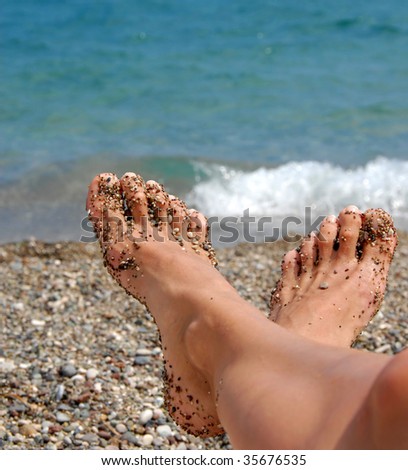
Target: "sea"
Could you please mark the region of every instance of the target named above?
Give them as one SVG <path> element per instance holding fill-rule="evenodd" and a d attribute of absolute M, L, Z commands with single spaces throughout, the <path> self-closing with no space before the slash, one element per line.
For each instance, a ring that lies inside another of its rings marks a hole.
<path fill-rule="evenodd" d="M 137 172 L 147 179 L 155 179 L 213 219 L 238 218 L 245 214 L 259 218 L 268 217 L 280 224 L 288 216 L 292 221 L 337 212 L 346 205 L 355 204 L 361 208 L 382 207 L 393 215 L 399 229 L 408 230 L 408 2 L 397 0 L 313 0 L 305 3 L 298 0 L 2 0 L 0 8 L 0 244 L 35 237 L 46 241 L 81 240 L 89 233 L 85 209 L 86 189 L 93 176 L 101 172 Z"/>

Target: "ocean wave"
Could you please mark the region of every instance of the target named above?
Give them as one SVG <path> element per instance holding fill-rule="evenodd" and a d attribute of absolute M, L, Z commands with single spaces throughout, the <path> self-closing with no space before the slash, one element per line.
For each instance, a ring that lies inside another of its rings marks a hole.
<path fill-rule="evenodd" d="M 248 208 L 253 216 L 278 216 L 293 215 L 301 217 L 304 213 L 306 207 L 311 207 L 314 213 L 325 214 L 337 212 L 347 205 L 354 204 L 364 210 L 371 207 L 381 207 L 396 217 L 408 217 L 408 161 L 395 160 L 384 157 L 379 157 L 364 165 L 349 170 L 332 164 L 313 161 L 288 163 L 274 168 L 259 168 L 250 172 L 234 169 L 225 165 L 196 163 L 198 172 L 206 173 L 206 180 L 197 183 L 187 196 L 187 201 L 209 216 L 239 216 Z"/>

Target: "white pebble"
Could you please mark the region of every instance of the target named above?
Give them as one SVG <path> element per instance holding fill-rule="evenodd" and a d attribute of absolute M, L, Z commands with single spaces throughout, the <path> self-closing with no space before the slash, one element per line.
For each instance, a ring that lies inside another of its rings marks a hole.
<path fill-rule="evenodd" d="M 13 371 L 15 368 L 16 367 L 13 361 L 8 361 L 3 358 L 0 358 L 0 372 L 7 373 Z"/>
<path fill-rule="evenodd" d="M 148 349 L 144 348 L 141 348 L 136 350 L 136 355 L 139 356 L 148 356 L 152 354 L 152 351 Z"/>
<path fill-rule="evenodd" d="M 100 382 L 96 382 L 93 387 L 95 392 L 97 393 L 101 393 L 102 391 L 102 384 Z"/>
<path fill-rule="evenodd" d="M 24 309 L 24 304 L 22 302 L 19 302 L 12 304 L 12 307 L 14 311 L 23 311 Z"/>
<path fill-rule="evenodd" d="M 144 425 L 153 418 L 153 411 L 150 409 L 146 409 L 140 414 L 139 421 L 142 425 Z"/>
<path fill-rule="evenodd" d="M 160 409 L 158 408 L 153 411 L 153 419 L 157 420 L 161 418 L 163 415 L 163 411 Z"/>
<path fill-rule="evenodd" d="M 156 429 L 157 432 L 159 436 L 165 438 L 173 435 L 170 427 L 169 425 L 159 425 Z"/>
<path fill-rule="evenodd" d="M 85 377 L 79 374 L 77 374 L 72 377 L 71 378 L 72 381 L 77 382 L 83 382 L 85 381 Z"/>
<path fill-rule="evenodd" d="M 142 444 L 143 446 L 147 446 L 151 445 L 154 439 L 152 435 L 148 434 L 144 434 L 142 438 Z"/>
<path fill-rule="evenodd" d="M 90 368 L 86 373 L 86 375 L 87 379 L 91 380 L 95 379 L 98 375 L 99 374 L 98 370 L 94 368 Z"/>

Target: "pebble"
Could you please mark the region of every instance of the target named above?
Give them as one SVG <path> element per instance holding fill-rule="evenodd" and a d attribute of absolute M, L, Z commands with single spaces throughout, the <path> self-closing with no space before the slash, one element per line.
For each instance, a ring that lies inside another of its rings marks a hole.
<path fill-rule="evenodd" d="M 70 417 L 66 414 L 62 412 L 58 412 L 56 415 L 56 421 L 59 423 L 63 423 L 68 422 L 70 421 Z"/>
<path fill-rule="evenodd" d="M 95 379 L 98 375 L 99 374 L 98 370 L 94 368 L 91 368 L 87 370 L 86 375 L 87 379 L 91 380 Z"/>
<path fill-rule="evenodd" d="M 157 408 L 153 410 L 153 419 L 156 420 L 157 420 L 163 417 L 164 414 L 162 410 L 158 408 Z"/>
<path fill-rule="evenodd" d="M 77 374 L 77 370 L 75 366 L 72 364 L 68 364 L 70 363 L 63 365 L 60 369 L 60 374 L 61 376 L 70 378 L 74 376 Z"/>
<path fill-rule="evenodd" d="M 124 440 L 128 441 L 130 443 L 137 445 L 139 445 L 139 439 L 132 433 L 128 431 L 123 434 L 122 433 L 121 439 Z"/>
<path fill-rule="evenodd" d="M 115 428 L 118 433 L 122 434 L 128 431 L 128 429 L 126 425 L 122 423 L 118 423 Z"/>
<path fill-rule="evenodd" d="M 77 382 L 84 382 L 86 380 L 84 376 L 80 374 L 77 374 L 71 377 L 71 379 L 72 381 Z"/>
<path fill-rule="evenodd" d="M 141 441 L 143 446 L 149 446 L 153 443 L 154 437 L 150 434 L 145 434 L 144 436 L 143 434 Z"/>
<path fill-rule="evenodd" d="M 8 373 L 13 371 L 16 367 L 16 366 L 13 361 L 4 360 L 4 358 L 0 358 L 0 372 L 4 373 Z"/>
<path fill-rule="evenodd" d="M 22 425 L 19 430 L 20 434 L 21 434 L 26 437 L 31 437 L 37 434 L 38 432 L 36 428 L 31 424 L 27 424 L 29 423 Z"/>
<path fill-rule="evenodd" d="M 169 425 L 159 425 L 158 427 L 157 425 L 156 431 L 159 436 L 163 438 L 165 438 L 173 435 L 172 431 Z"/>
<path fill-rule="evenodd" d="M 90 444 L 94 444 L 99 443 L 99 438 L 96 434 L 90 433 L 86 433 L 88 434 L 83 435 L 81 440 L 84 441 L 88 442 Z"/>
<path fill-rule="evenodd" d="M 24 311 L 24 303 L 20 302 L 19 302 L 12 304 L 12 309 L 17 312 L 21 312 Z"/>
<path fill-rule="evenodd" d="M 145 365 L 150 363 L 151 361 L 150 357 L 142 356 L 137 356 L 134 361 L 134 364 L 137 365 Z"/>
<path fill-rule="evenodd" d="M 55 396 L 56 401 L 60 401 L 62 398 L 64 394 L 65 390 L 65 388 L 63 384 L 59 384 L 56 389 Z"/>
<path fill-rule="evenodd" d="M 148 349 L 142 348 L 136 350 L 136 356 L 150 356 L 152 353 L 152 351 Z"/>
<path fill-rule="evenodd" d="M 67 446 L 71 446 L 73 442 L 72 441 L 70 437 L 66 436 L 65 436 L 63 440 L 64 444 L 69 445 Z"/>
<path fill-rule="evenodd" d="M 140 422 L 143 426 L 153 418 L 153 411 L 150 409 L 146 409 L 144 410 L 143 410 L 139 417 L 139 424 Z"/>

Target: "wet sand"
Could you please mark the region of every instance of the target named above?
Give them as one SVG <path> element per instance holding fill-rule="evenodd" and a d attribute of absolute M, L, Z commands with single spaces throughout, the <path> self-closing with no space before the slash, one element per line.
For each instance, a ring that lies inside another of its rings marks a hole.
<path fill-rule="evenodd" d="M 167 415 L 164 408 L 161 387 L 162 363 L 156 327 L 145 308 L 128 296 L 105 272 L 97 244 L 64 243 L 48 244 L 32 241 L 0 246 L 0 332 L 0 449 L 73 449 L 96 448 L 122 449 L 143 448 L 172 449 L 204 449 L 229 448 L 228 437 L 202 439 L 193 437 L 180 430 Z M 400 242 L 391 271 L 387 293 L 380 312 L 360 337 L 355 346 L 384 354 L 395 354 L 408 346 L 408 235 L 400 233 Z M 266 313 L 270 291 L 279 277 L 281 256 L 290 246 L 281 242 L 261 245 L 243 245 L 218 251 L 221 270 L 243 297 Z"/>

